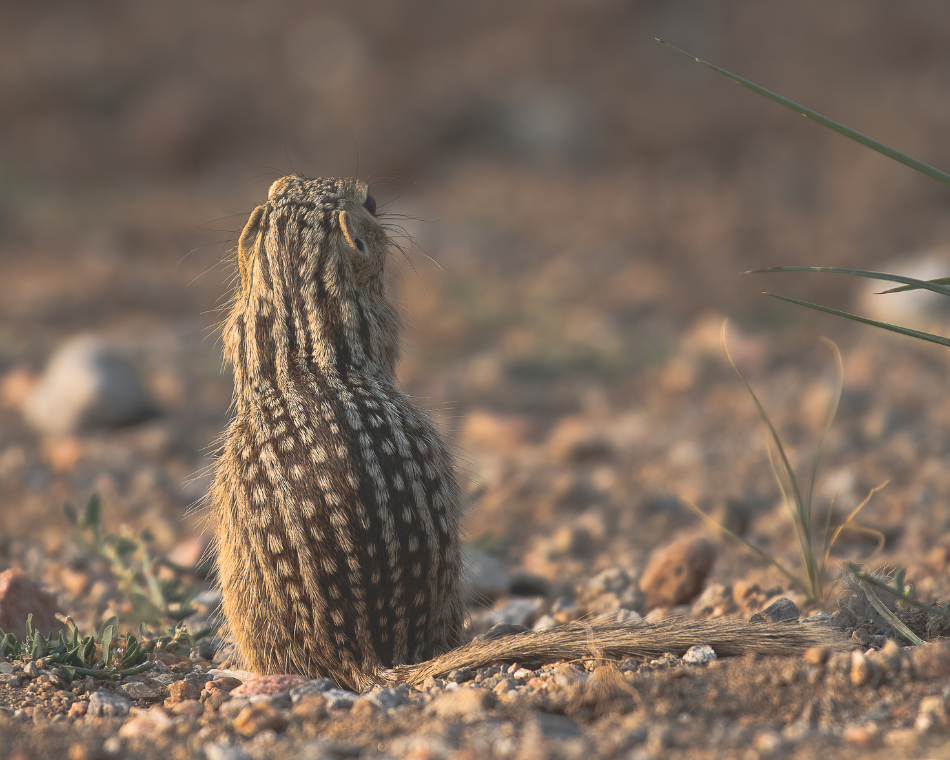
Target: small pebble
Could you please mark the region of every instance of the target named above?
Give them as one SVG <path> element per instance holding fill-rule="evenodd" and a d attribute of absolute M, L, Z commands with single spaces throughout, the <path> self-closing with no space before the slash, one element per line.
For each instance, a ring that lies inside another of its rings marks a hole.
<path fill-rule="evenodd" d="M 334 688 L 323 693 L 327 701 L 327 707 L 330 709 L 336 708 L 341 709 L 347 709 L 351 708 L 359 696 L 353 692 Z"/>
<path fill-rule="evenodd" d="M 690 664 L 703 664 L 718 659 L 715 651 L 708 645 L 699 645 L 691 647 L 683 656 L 683 661 Z"/>
<path fill-rule="evenodd" d="M 188 699 L 178 703 L 172 708 L 172 712 L 176 715 L 186 715 L 199 716 L 203 714 L 205 710 L 204 704 L 196 700 Z"/>
<path fill-rule="evenodd" d="M 134 681 L 122 684 L 119 689 L 124 695 L 134 700 L 155 701 L 159 701 L 165 697 L 165 689 L 157 682 L 153 685 L 147 683 Z"/>
<path fill-rule="evenodd" d="M 456 683 L 462 683 L 470 681 L 475 677 L 471 668 L 461 668 L 450 672 L 447 677 L 447 680 Z"/>
<path fill-rule="evenodd" d="M 127 715 L 132 705 L 132 701 L 123 695 L 113 693 L 99 690 L 90 696 L 87 714 L 87 718 L 112 717 Z"/>
<path fill-rule="evenodd" d="M 305 676 L 284 674 L 262 676 L 232 689 L 231 694 L 235 696 L 273 695 L 291 692 L 294 688 L 302 685 L 312 680 Z"/>
<path fill-rule="evenodd" d="M 187 700 L 199 700 L 203 686 L 192 680 L 184 679 L 172 682 L 168 688 L 169 696 L 164 702 L 165 707 L 170 709 L 181 702 Z"/>
<path fill-rule="evenodd" d="M 289 693 L 294 703 L 305 697 L 312 695 L 322 695 L 332 689 L 337 688 L 335 682 L 328 678 L 320 678 L 316 679 L 310 679 L 292 688 Z"/>
<path fill-rule="evenodd" d="M 246 738 L 250 738 L 267 729 L 279 729 L 283 727 L 285 721 L 280 712 L 266 702 L 245 706 L 233 721 L 234 729 Z"/>
<path fill-rule="evenodd" d="M 215 743 L 209 743 L 203 746 L 206 760 L 251 760 L 251 756 L 239 748 L 227 746 Z"/>
<path fill-rule="evenodd" d="M 756 623 L 761 622 L 779 622 L 797 620 L 800 618 L 800 610 L 794 602 L 787 598 L 783 597 L 775 601 L 764 610 L 754 615 L 750 618 L 750 622 Z"/>

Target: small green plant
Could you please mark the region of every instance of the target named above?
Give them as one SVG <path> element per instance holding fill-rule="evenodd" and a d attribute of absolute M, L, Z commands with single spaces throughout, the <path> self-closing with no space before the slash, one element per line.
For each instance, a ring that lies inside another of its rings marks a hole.
<path fill-rule="evenodd" d="M 71 617 L 56 615 L 68 628 L 55 636 L 51 632 L 45 636 L 33 626 L 31 613 L 26 619 L 25 636 L 22 641 L 13 633 L 0 630 L 0 655 L 13 659 L 43 660 L 48 667 L 55 667 L 61 670 L 68 684 L 77 676 L 93 676 L 100 679 L 116 680 L 152 669 L 156 664 L 148 659 L 148 654 L 156 650 L 174 652 L 182 648 L 189 648 L 209 633 L 211 629 L 205 629 L 194 634 L 190 633 L 183 622 L 159 635 L 152 633 L 141 624 L 138 637 L 130 632 L 119 634 L 119 619 L 113 616 L 104 622 L 97 631 L 82 637 Z"/>
<path fill-rule="evenodd" d="M 813 496 L 819 461 L 825 440 L 835 418 L 843 385 L 843 367 L 840 353 L 836 345 L 828 339 L 824 340 L 833 353 L 836 365 L 836 384 L 825 422 L 811 466 L 806 488 L 802 489 L 777 430 L 759 399 L 738 368 L 729 351 L 726 339 L 727 322 L 723 322 L 721 334 L 722 346 L 728 360 L 744 388 L 755 404 L 758 412 L 768 431 L 767 446 L 770 465 L 793 525 L 804 577 L 798 577 L 774 557 L 744 538 L 730 531 L 694 505 L 687 502 L 696 513 L 723 533 L 738 541 L 779 570 L 813 603 L 822 604 L 825 598 L 827 568 L 831 550 L 842 532 L 870 500 L 874 493 L 886 486 L 887 481 L 872 489 L 864 500 L 855 507 L 841 524 L 832 532 L 831 527 L 832 505 L 829 505 L 822 532 L 817 531 L 813 523 Z M 881 547 L 884 537 L 875 531 L 856 526 L 850 527 L 877 535 Z M 778 464 L 773 454 L 773 445 L 778 452 Z"/>
<path fill-rule="evenodd" d="M 92 494 L 81 514 L 70 504 L 64 504 L 65 515 L 73 527 L 71 540 L 85 554 L 106 560 L 121 590 L 128 594 L 133 614 L 137 620 L 153 626 L 173 626 L 196 612 L 192 604 L 198 592 L 197 587 L 184 581 L 184 575 L 197 571 L 181 567 L 165 559 L 154 560 L 147 546 L 153 539 L 149 531 L 143 531 L 138 538 L 128 532 L 113 534 L 106 532 L 101 525 L 101 503 L 98 495 Z M 161 581 L 156 573 L 160 565 L 172 570 L 172 577 Z"/>
<path fill-rule="evenodd" d="M 61 631 L 56 639 L 51 632 L 46 636 L 32 626 L 32 614 L 26 620 L 26 636 L 22 642 L 12 633 L 5 633 L 0 628 L 0 654 L 13 659 L 30 658 L 34 661 L 42 659 L 50 666 L 59 667 L 69 683 L 77 675 L 90 675 L 106 679 L 116 679 L 146 671 L 154 667 L 154 662 L 147 661 L 147 650 L 139 639 L 130 633 L 121 636 L 117 635 L 119 621 L 114 617 L 104 622 L 97 632 L 81 638 L 77 627 L 69 617 L 60 618 L 67 626 L 68 633 Z"/>

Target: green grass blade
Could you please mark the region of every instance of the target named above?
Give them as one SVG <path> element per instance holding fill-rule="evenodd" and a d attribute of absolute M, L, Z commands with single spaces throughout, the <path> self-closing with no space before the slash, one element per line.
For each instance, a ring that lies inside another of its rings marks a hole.
<path fill-rule="evenodd" d="M 808 589 L 805 594 L 811 601 L 821 601 L 822 590 L 819 583 L 816 591 L 816 584 L 813 564 L 809 558 L 813 553 L 810 549 L 810 536 L 807 525 L 803 522 L 804 511 L 802 504 L 789 495 L 797 485 L 794 474 L 789 471 L 785 471 L 785 480 L 790 481 L 787 487 L 783 481 L 782 475 L 776 465 L 769 439 L 766 438 L 766 448 L 770 468 L 778 486 L 783 501 L 790 514 L 799 551 L 800 561 L 805 572 Z"/>
<path fill-rule="evenodd" d="M 925 289 L 946 296 L 950 296 L 950 287 L 943 286 L 943 282 L 950 282 L 950 278 L 943 278 L 936 280 L 924 280 L 900 275 L 864 270 L 827 267 L 793 266 L 786 266 L 782 267 L 773 267 L 747 271 L 740 274 L 772 273 L 781 272 L 804 272 L 844 274 L 858 276 L 872 279 L 905 283 L 908 287 L 896 288 L 884 292 L 889 293 L 907 290 Z"/>
<path fill-rule="evenodd" d="M 893 597 L 904 603 L 938 616 L 950 618 L 950 609 L 942 607 L 925 604 L 919 601 L 910 594 L 891 587 L 872 575 L 862 570 L 859 565 L 849 562 L 846 567 L 857 579 L 887 593 Z"/>
<path fill-rule="evenodd" d="M 784 501 L 791 513 L 799 548 L 801 561 L 806 574 L 807 582 L 806 596 L 812 601 L 821 601 L 823 594 L 823 581 L 815 561 L 810 530 L 810 505 L 803 502 L 801 492 L 794 472 L 777 431 L 759 399 L 736 365 L 729 351 L 726 338 L 727 322 L 723 322 L 720 338 L 727 359 L 739 378 L 740 382 L 755 404 L 761 418 L 765 424 L 780 456 L 782 467 L 781 472 L 775 464 L 771 451 L 771 446 L 767 447 L 770 465 L 779 487 Z"/>
<path fill-rule="evenodd" d="M 881 294 L 886 294 L 909 291 L 921 289 L 922 285 L 907 285 L 883 291 Z M 950 277 L 944 277 L 926 281 L 933 284 L 943 284 L 950 283 Z"/>
<path fill-rule="evenodd" d="M 918 646 L 927 643 L 915 634 L 887 608 L 877 596 L 869 583 L 859 578 L 858 580 L 866 597 L 880 615 L 898 632 L 913 644 Z"/>
<path fill-rule="evenodd" d="M 866 324 L 907 336 L 945 346 L 950 347 L 950 338 L 874 320 L 831 308 L 789 297 L 765 292 L 765 294 L 777 299 L 845 318 L 854 321 Z"/>
<path fill-rule="evenodd" d="M 694 56 L 661 40 L 656 40 L 704 66 L 771 100 L 832 130 L 858 143 L 945 184 L 950 185 L 950 175 L 896 150 L 874 139 L 789 99 L 717 66 Z"/>
<path fill-rule="evenodd" d="M 726 355 L 727 359 L 739 378 L 741 383 L 754 402 L 761 418 L 765 423 L 777 448 L 781 458 L 784 470 L 787 474 L 792 493 L 795 503 L 801 504 L 802 500 L 800 491 L 794 476 L 794 471 L 787 456 L 778 433 L 761 403 L 752 388 L 743 376 L 729 353 L 726 341 L 726 322 L 724 322 L 721 331 L 720 340 Z"/>
<path fill-rule="evenodd" d="M 805 500 L 805 504 L 808 510 L 809 526 L 809 533 L 812 500 L 819 462 L 825 441 L 833 424 L 838 408 L 843 388 L 843 363 L 840 352 L 833 342 L 825 338 L 824 340 L 833 353 L 837 370 L 835 387 L 824 427 L 823 427 L 812 463 Z"/>

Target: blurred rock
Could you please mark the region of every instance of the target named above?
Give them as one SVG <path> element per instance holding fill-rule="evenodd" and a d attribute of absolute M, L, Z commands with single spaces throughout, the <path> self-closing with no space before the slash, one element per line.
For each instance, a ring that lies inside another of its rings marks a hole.
<path fill-rule="evenodd" d="M 552 454 L 559 460 L 586 461 L 607 459 L 612 456 L 613 450 L 602 426 L 597 425 L 579 417 L 570 416 L 562 419 L 548 436 L 548 446 Z"/>
<path fill-rule="evenodd" d="M 715 558 L 716 553 L 713 544 L 705 538 L 683 538 L 655 552 L 652 556 L 640 580 L 640 587 L 647 597 L 647 609 L 672 606 L 689 601 L 698 594 Z"/>
<path fill-rule="evenodd" d="M 118 690 L 124 695 L 133 700 L 142 700 L 152 702 L 164 699 L 167 690 L 161 683 L 153 681 L 146 682 L 132 681 L 121 685 Z"/>
<path fill-rule="evenodd" d="M 0 627 L 5 631 L 15 633 L 18 637 L 24 634 L 28 614 L 33 614 L 32 623 L 33 627 L 45 635 L 63 629 L 63 625 L 54 617 L 59 608 L 55 595 L 43 589 L 20 569 L 12 568 L 0 573 Z"/>
<path fill-rule="evenodd" d="M 734 598 L 733 586 L 717 583 L 710 583 L 694 602 L 691 609 L 691 614 L 698 618 L 712 617 L 716 618 L 735 613 L 739 609 Z"/>
<path fill-rule="evenodd" d="M 289 693 L 293 703 L 297 703 L 306 698 L 316 695 L 321 695 L 337 689 L 335 682 L 328 678 L 319 678 L 315 679 L 310 679 L 292 688 Z"/>
<path fill-rule="evenodd" d="M 544 606 L 544 600 L 540 598 L 534 599 L 521 598 L 508 601 L 499 605 L 494 609 L 471 610 L 469 621 L 471 630 L 476 633 L 475 640 L 482 640 L 529 629 L 535 622 Z"/>
<path fill-rule="evenodd" d="M 586 589 L 590 594 L 595 595 L 606 593 L 620 593 L 624 591 L 629 587 L 631 580 L 628 574 L 621 568 L 614 567 L 606 569 L 588 581 Z"/>
<path fill-rule="evenodd" d="M 262 676 L 239 686 L 231 690 L 233 696 L 277 695 L 290 692 L 295 688 L 313 680 L 305 676 L 289 674 L 275 674 Z"/>
<path fill-rule="evenodd" d="M 29 395 L 35 383 L 35 378 L 26 368 L 18 367 L 6 373 L 0 380 L 0 404 L 7 407 L 19 407 Z"/>
<path fill-rule="evenodd" d="M 543 596 L 547 596 L 550 591 L 550 582 L 546 579 L 540 576 L 522 570 L 513 573 L 509 581 L 508 592 L 515 596 L 525 596 L 530 597 Z"/>
<path fill-rule="evenodd" d="M 716 652 L 708 645 L 697 645 L 690 648 L 683 656 L 684 662 L 691 664 L 703 664 L 717 659 Z"/>
<path fill-rule="evenodd" d="M 508 587 L 508 577 L 499 561 L 488 555 L 466 547 L 463 551 L 463 565 L 466 571 L 466 579 L 469 591 L 473 599 L 477 602 L 485 599 L 494 600 L 504 594 Z"/>
<path fill-rule="evenodd" d="M 438 695 L 427 707 L 427 711 L 445 720 L 453 719 L 458 720 L 475 721 L 484 716 L 495 700 L 485 689 L 476 689 L 466 688 L 451 692 L 445 692 Z M 420 757 L 434 757 L 429 754 L 420 755 Z"/>
<path fill-rule="evenodd" d="M 149 739 L 170 732 L 174 727 L 171 717 L 163 710 L 159 709 L 140 711 L 130 720 L 122 725 L 117 735 L 124 738 L 139 737 Z"/>
<path fill-rule="evenodd" d="M 60 438 L 49 439 L 42 448 L 46 459 L 55 472 L 71 472 L 83 456 L 83 447 L 80 441 L 71 436 Z"/>
<path fill-rule="evenodd" d="M 80 336 L 63 345 L 53 356 L 39 381 L 23 403 L 23 413 L 29 423 L 43 433 L 58 435 L 105 427 L 111 427 L 136 423 L 155 413 L 154 406 L 133 365 L 103 340 L 94 336 Z"/>
<path fill-rule="evenodd" d="M 267 729 L 279 729 L 283 727 L 285 721 L 280 711 L 266 703 L 257 703 L 243 708 L 233 722 L 233 728 L 240 734 L 246 738 L 250 738 Z"/>
<path fill-rule="evenodd" d="M 594 542 L 590 534 L 585 528 L 574 525 L 560 525 L 555 530 L 553 534 L 544 541 L 538 542 L 544 544 L 540 548 L 548 553 L 549 557 L 568 555 L 579 557 L 590 557 L 594 552 Z"/>
<path fill-rule="evenodd" d="M 784 597 L 774 602 L 761 612 L 754 615 L 750 618 L 750 622 L 777 622 L 798 620 L 800 616 L 800 611 L 796 604 L 790 599 Z"/>
<path fill-rule="evenodd" d="M 168 688 L 169 695 L 164 702 L 164 706 L 169 709 L 174 707 L 184 701 L 199 699 L 204 685 L 188 679 L 173 682 Z"/>
<path fill-rule="evenodd" d="M 461 434 L 462 441 L 469 446 L 483 447 L 503 451 L 511 451 L 524 444 L 531 431 L 531 421 L 525 417 L 497 415 L 482 411 L 475 410 L 468 414 L 464 422 Z"/>
<path fill-rule="evenodd" d="M 588 581 L 581 592 L 582 597 L 588 607 L 593 611 L 600 613 L 614 612 L 620 609 L 632 610 L 638 613 L 645 612 L 646 599 L 643 592 L 638 588 L 627 572 L 620 568 L 615 567 L 606 569 Z"/>
<path fill-rule="evenodd" d="M 192 568 L 197 565 L 207 550 L 210 540 L 208 536 L 203 535 L 195 537 L 190 537 L 180 542 L 169 552 L 168 557 L 169 560 L 183 567 Z"/>
<path fill-rule="evenodd" d="M 87 718 L 126 716 L 133 704 L 131 700 L 122 695 L 100 690 L 91 695 L 89 701 L 89 706 L 87 712 Z"/>

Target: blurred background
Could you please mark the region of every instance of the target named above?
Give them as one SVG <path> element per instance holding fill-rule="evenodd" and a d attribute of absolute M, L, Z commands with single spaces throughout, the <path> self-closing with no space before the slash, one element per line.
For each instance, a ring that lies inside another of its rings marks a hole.
<path fill-rule="evenodd" d="M 457 443 L 471 507 L 470 533 L 503 543 L 509 560 L 542 575 L 642 561 L 644 550 L 692 519 L 678 500 L 686 497 L 745 522 L 755 505 L 776 503 L 756 414 L 722 357 L 717 337 L 722 318 L 732 319 L 736 359 L 765 395 L 794 446 L 820 430 L 833 372 L 816 338 L 831 335 L 847 354 L 842 433 L 829 445 L 829 486 L 844 503 L 886 477 L 896 478 L 895 500 L 922 508 L 941 504 L 942 467 L 909 469 L 912 462 L 950 450 L 941 399 L 948 367 L 939 349 L 916 348 L 759 295 L 764 288 L 857 310 L 869 303 L 862 282 L 806 275 L 738 276 L 744 269 L 791 264 L 892 268 L 901 262 L 939 269 L 950 230 L 949 189 L 800 118 L 653 41 L 657 36 L 944 169 L 950 167 L 950 8 L 944 0 L 763 3 L 756 0 L 447 2 L 50 2 L 4 2 L 0 13 L 0 564 L 36 564 L 65 541 L 62 503 L 102 494 L 105 520 L 150 527 L 164 546 L 180 545 L 202 532 L 201 518 L 185 512 L 207 489 L 206 467 L 227 417 L 231 388 L 215 331 L 232 273 L 230 256 L 237 234 L 274 179 L 285 174 L 360 176 L 407 235 L 393 259 L 394 291 L 407 313 L 406 356 L 400 379 Z M 890 504 L 871 514 L 897 545 L 911 551 L 923 541 Z M 54 378 L 50 359 L 79 335 L 65 356 Z M 71 393 L 95 410 L 56 406 Z M 108 390 L 80 393 L 93 380 Z"/>

